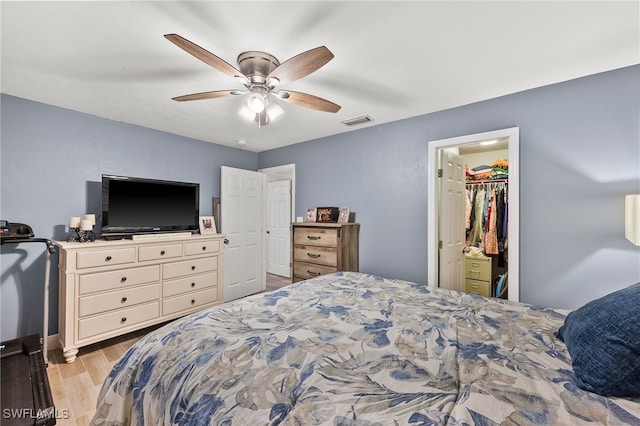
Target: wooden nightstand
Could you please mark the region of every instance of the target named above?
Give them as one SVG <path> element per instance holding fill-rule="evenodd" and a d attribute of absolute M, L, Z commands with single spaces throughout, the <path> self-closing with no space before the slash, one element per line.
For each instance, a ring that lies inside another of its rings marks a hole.
<path fill-rule="evenodd" d="M 295 282 L 338 271 L 359 271 L 359 223 L 293 223 L 291 227 L 292 233 L 292 282 Z"/>

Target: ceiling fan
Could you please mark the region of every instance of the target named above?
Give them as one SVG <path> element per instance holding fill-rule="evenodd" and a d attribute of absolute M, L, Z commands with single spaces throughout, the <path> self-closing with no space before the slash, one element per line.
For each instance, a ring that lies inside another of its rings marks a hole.
<path fill-rule="evenodd" d="M 218 98 L 231 95 L 250 95 L 239 113 L 255 121 L 259 127 L 268 124 L 283 114 L 285 110 L 273 99 L 276 98 L 300 106 L 320 111 L 335 113 L 340 110 L 341 106 L 322 98 L 310 94 L 288 90 L 276 89 L 280 85 L 297 80 L 310 74 L 328 63 L 334 56 L 324 45 L 299 54 L 282 63 L 272 55 L 259 51 L 249 51 L 241 53 L 237 58 L 238 68 L 231 65 L 222 59 L 190 41 L 176 34 L 166 34 L 164 37 L 190 54 L 216 69 L 236 79 L 245 86 L 245 90 L 224 90 L 203 92 L 174 97 L 174 101 L 187 101 Z"/>

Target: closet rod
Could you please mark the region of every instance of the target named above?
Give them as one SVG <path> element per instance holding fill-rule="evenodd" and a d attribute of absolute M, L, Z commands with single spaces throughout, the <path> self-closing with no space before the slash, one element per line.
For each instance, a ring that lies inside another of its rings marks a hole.
<path fill-rule="evenodd" d="M 489 185 L 500 184 L 506 186 L 508 186 L 508 182 L 507 180 L 504 180 L 500 181 L 496 181 L 476 182 L 466 182 L 467 187 L 468 186 Z"/>

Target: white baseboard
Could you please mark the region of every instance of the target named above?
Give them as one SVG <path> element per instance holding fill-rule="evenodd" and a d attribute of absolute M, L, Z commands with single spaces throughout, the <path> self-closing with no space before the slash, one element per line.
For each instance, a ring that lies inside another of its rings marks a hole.
<path fill-rule="evenodd" d="M 54 334 L 56 335 L 49 335 L 47 339 L 47 351 L 53 350 L 54 349 L 58 349 L 62 347 L 58 334 Z"/>

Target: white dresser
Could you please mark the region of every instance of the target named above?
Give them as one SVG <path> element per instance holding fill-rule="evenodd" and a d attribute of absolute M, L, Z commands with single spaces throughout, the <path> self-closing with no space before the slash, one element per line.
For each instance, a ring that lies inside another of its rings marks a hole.
<path fill-rule="evenodd" d="M 205 236 L 195 235 L 187 238 L 178 239 L 98 241 L 81 243 L 55 242 L 59 249 L 59 334 L 66 363 L 72 363 L 75 359 L 79 348 L 97 342 L 179 317 L 222 302 L 223 265 L 222 252 L 224 235 Z"/>

